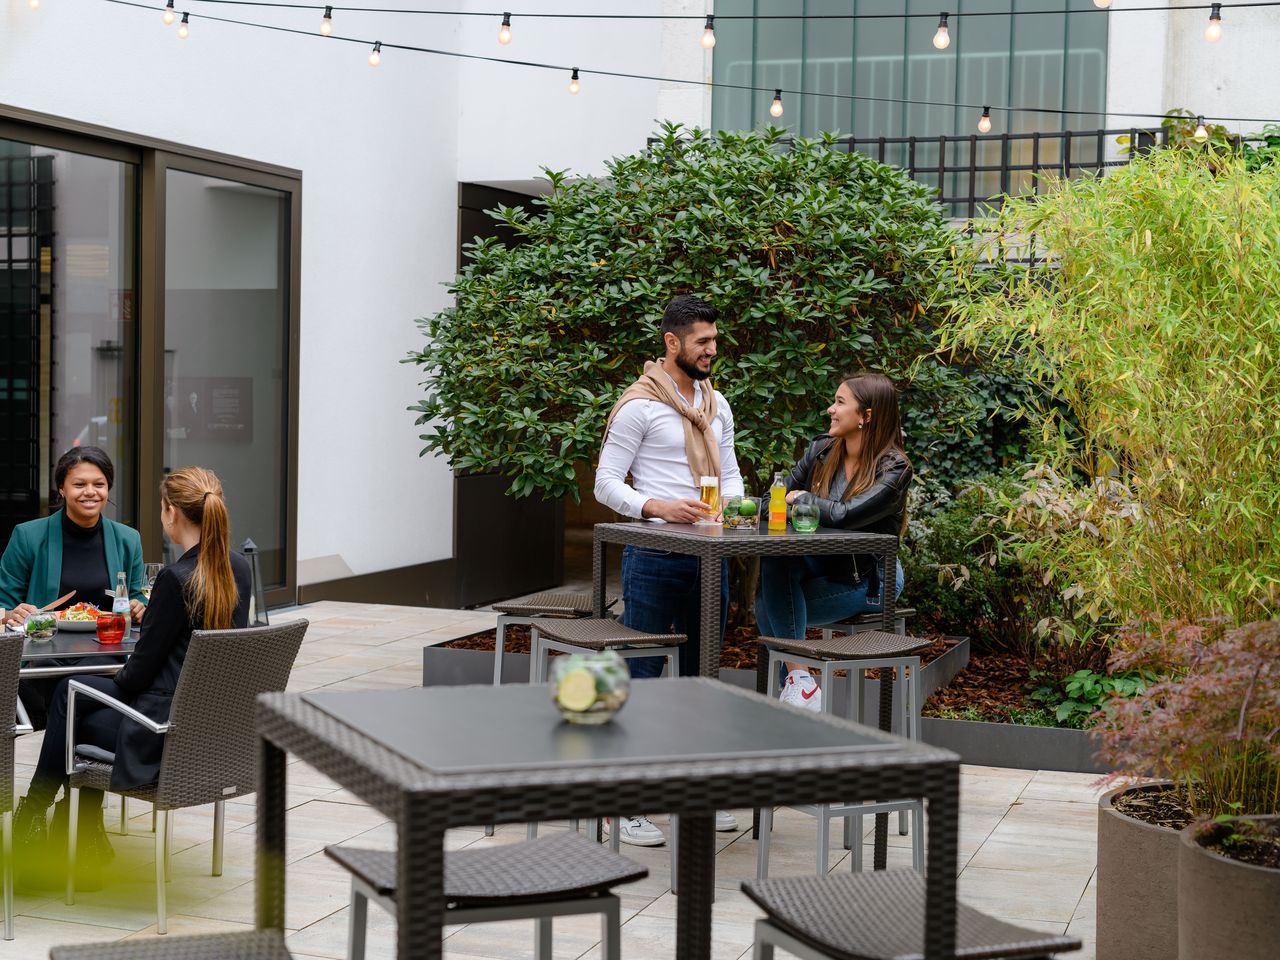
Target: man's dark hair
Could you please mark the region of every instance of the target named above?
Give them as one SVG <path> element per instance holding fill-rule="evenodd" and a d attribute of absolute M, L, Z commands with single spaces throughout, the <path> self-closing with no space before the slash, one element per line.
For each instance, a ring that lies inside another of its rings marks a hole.
<path fill-rule="evenodd" d="M 717 313 L 714 307 L 697 296 L 685 294 L 674 297 L 667 306 L 660 327 L 660 335 L 664 336 L 668 331 L 673 333 L 682 340 L 694 322 L 716 323 Z"/>
<path fill-rule="evenodd" d="M 55 492 L 61 488 L 70 470 L 79 463 L 87 462 L 99 468 L 105 476 L 109 490 L 114 484 L 114 470 L 112 462 L 106 452 L 97 446 L 86 445 L 71 447 L 57 462 L 54 472 L 54 480 Z"/>

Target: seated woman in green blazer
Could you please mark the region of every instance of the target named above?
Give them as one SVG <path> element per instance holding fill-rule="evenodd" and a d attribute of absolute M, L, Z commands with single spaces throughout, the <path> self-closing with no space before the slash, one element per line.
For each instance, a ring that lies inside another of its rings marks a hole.
<path fill-rule="evenodd" d="M 0 560 L 0 607 L 6 608 L 6 623 L 17 626 L 30 613 L 72 591 L 76 593 L 62 604 L 63 608 L 85 600 L 101 608 L 109 602 L 105 592 L 114 591 L 118 571 L 125 571 L 129 588 L 132 620 L 139 623 L 145 610 L 143 602 L 144 569 L 141 538 L 136 530 L 102 516 L 114 478 L 114 466 L 106 453 L 96 446 L 79 446 L 67 451 L 55 465 L 54 477 L 62 508 L 50 516 L 17 525 Z M 44 703 L 52 683 L 23 683 L 23 700 L 34 724 L 41 724 Z"/>

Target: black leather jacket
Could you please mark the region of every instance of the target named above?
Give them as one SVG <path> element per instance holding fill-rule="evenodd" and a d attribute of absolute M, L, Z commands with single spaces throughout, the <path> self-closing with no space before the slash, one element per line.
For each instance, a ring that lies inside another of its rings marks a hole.
<path fill-rule="evenodd" d="M 908 490 L 913 476 L 909 462 L 898 453 L 888 453 L 878 462 L 876 479 L 868 489 L 845 500 L 830 499 L 808 492 L 818 465 L 824 460 L 834 441 L 828 434 L 814 440 L 786 479 L 787 490 L 805 490 L 796 502 L 813 503 L 819 507 L 821 526 L 873 533 L 900 535 L 906 512 Z M 872 588 L 879 590 L 879 577 L 875 557 L 871 555 L 826 557 L 828 577 L 858 581 L 866 577 L 873 578 Z"/>

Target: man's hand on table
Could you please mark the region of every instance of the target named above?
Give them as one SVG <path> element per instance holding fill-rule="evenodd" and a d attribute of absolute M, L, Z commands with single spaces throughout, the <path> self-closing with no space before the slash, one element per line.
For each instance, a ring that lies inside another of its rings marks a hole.
<path fill-rule="evenodd" d="M 698 500 L 688 499 L 667 500 L 649 499 L 642 508 L 642 516 L 647 519 L 658 518 L 670 523 L 693 523 L 711 518 L 711 512 L 705 504 Z"/>

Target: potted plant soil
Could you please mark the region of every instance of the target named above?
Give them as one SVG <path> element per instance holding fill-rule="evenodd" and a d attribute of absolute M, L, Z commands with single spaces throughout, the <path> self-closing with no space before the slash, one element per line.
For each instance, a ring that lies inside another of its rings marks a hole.
<path fill-rule="evenodd" d="M 1235 834 L 1212 821 L 1253 823 L 1260 814 L 1270 824 L 1280 805 L 1280 620 L 1229 628 L 1214 623 L 1125 631 L 1112 659 L 1118 669 L 1151 669 L 1163 678 L 1132 699 L 1113 702 L 1111 714 L 1100 727 L 1101 752 L 1127 777 L 1161 777 L 1163 782 L 1115 789 L 1100 799 L 1098 841 L 1097 960 L 1132 958 L 1211 960 L 1274 956 L 1280 872 L 1269 866 L 1233 862 L 1232 853 L 1254 847 L 1222 841 Z M 1272 911 L 1248 914 L 1269 901 Z M 1267 943 L 1262 953 L 1248 952 L 1259 942 Z M 1269 927 L 1260 941 L 1259 924 Z"/>

